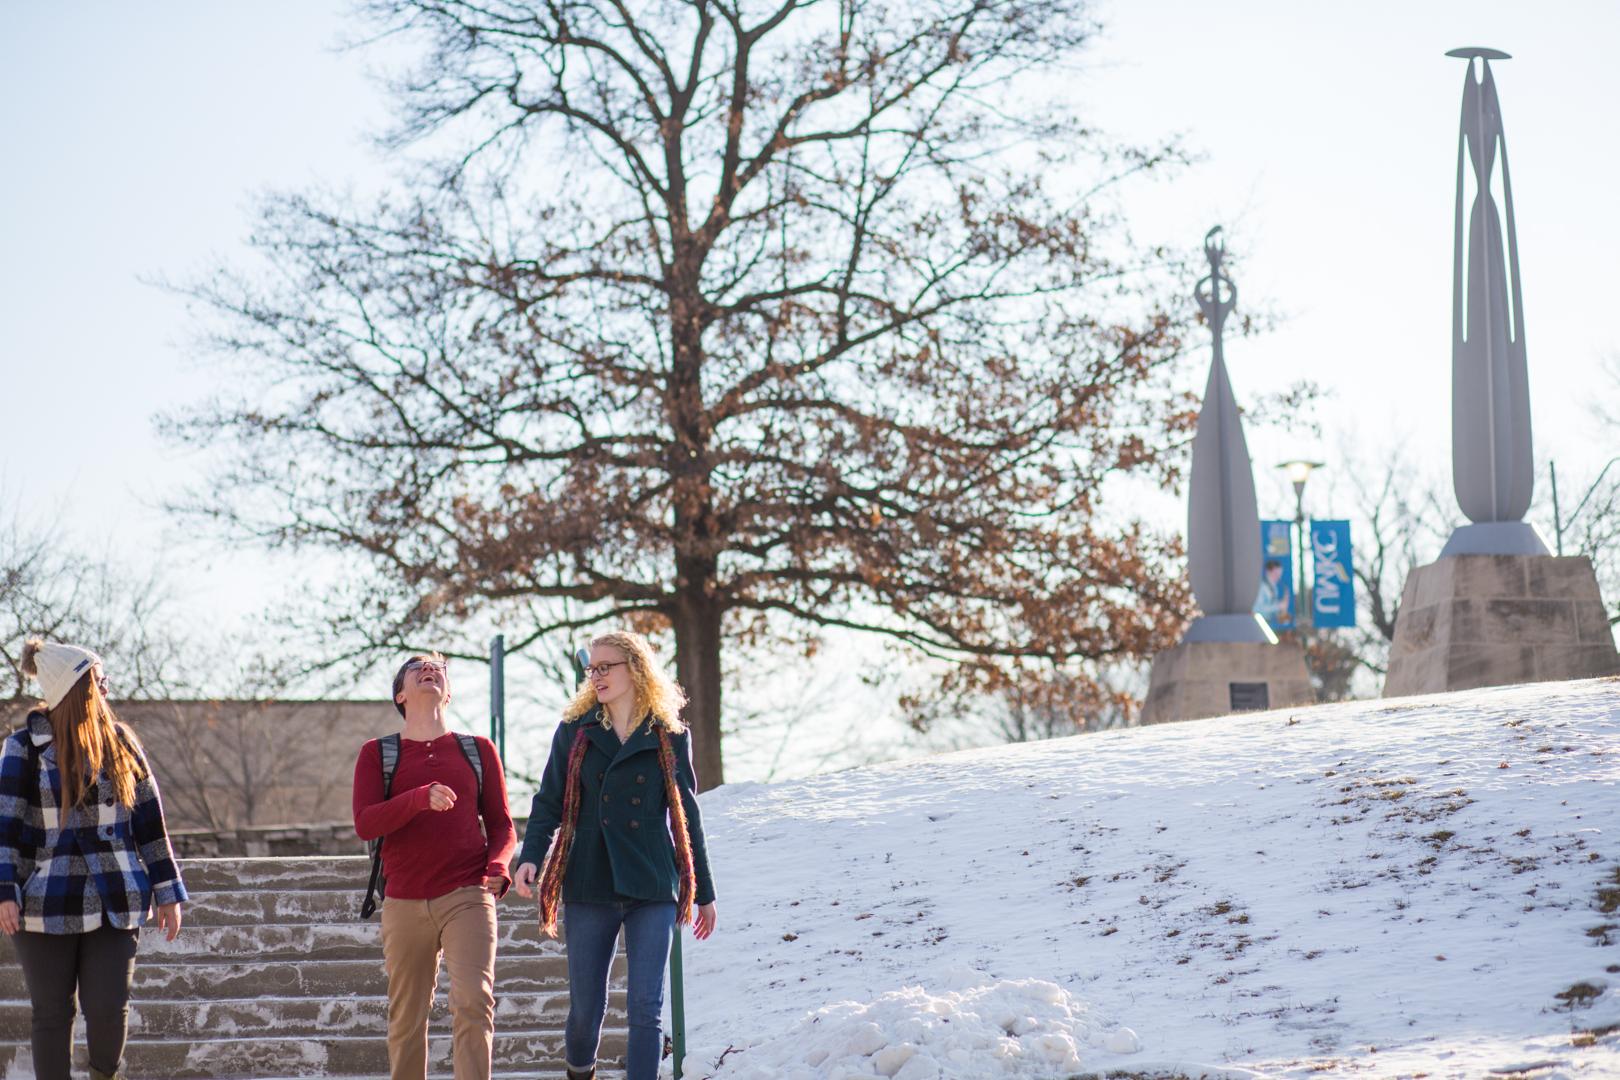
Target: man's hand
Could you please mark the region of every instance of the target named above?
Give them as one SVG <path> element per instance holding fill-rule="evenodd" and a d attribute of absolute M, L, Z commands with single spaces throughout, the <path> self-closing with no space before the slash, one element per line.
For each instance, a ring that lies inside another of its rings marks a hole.
<path fill-rule="evenodd" d="M 156 910 L 158 923 L 167 941 L 173 942 L 180 931 L 182 920 L 180 903 L 176 902 L 157 906 Z"/>
<path fill-rule="evenodd" d="M 442 812 L 452 809 L 456 801 L 456 795 L 453 789 L 441 783 L 432 783 L 429 789 L 429 806 L 431 810 Z"/>
<path fill-rule="evenodd" d="M 505 878 L 501 876 L 485 876 L 482 880 L 482 887 L 498 899 L 504 890 L 505 884 Z"/>
<path fill-rule="evenodd" d="M 9 936 L 15 934 L 20 929 L 20 912 L 18 904 L 11 900 L 0 902 L 0 931 Z"/>
<path fill-rule="evenodd" d="M 534 863 L 522 863 L 515 869 L 513 876 L 513 883 L 521 897 L 529 898 L 534 895 L 533 888 L 538 871 Z"/>

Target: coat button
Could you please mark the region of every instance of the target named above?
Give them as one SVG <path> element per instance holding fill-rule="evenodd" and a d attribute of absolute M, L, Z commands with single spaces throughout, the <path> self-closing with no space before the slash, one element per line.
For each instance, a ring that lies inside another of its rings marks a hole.
<path fill-rule="evenodd" d="M 630 801 L 632 806 L 639 806 L 641 803 L 641 799 L 638 797 L 632 797 Z"/>
<path fill-rule="evenodd" d="M 597 775 L 597 779 L 599 782 L 603 780 L 606 772 L 599 771 Z"/>
<path fill-rule="evenodd" d="M 633 830 L 639 828 L 639 820 L 632 819 L 629 823 L 629 827 Z"/>
<path fill-rule="evenodd" d="M 602 802 L 607 804 L 610 800 L 610 796 L 608 794 L 604 793 L 602 797 Z"/>
<path fill-rule="evenodd" d="M 637 774 L 635 777 L 635 781 L 637 784 L 641 784 L 645 782 L 645 778 L 643 774 Z"/>

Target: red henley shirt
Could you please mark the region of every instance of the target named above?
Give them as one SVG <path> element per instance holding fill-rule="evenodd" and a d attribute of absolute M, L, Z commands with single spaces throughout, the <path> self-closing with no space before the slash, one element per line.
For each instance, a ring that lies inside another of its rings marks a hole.
<path fill-rule="evenodd" d="M 364 745 L 357 760 L 353 788 L 353 809 L 356 832 L 363 841 L 383 836 L 383 858 L 387 898 L 431 899 L 490 878 L 502 880 L 501 894 L 510 883 L 507 865 L 515 846 L 515 833 L 508 807 L 503 768 L 492 742 L 476 735 L 484 773 L 482 801 L 478 795 L 478 781 L 453 732 L 427 742 L 403 738 L 390 798 L 384 800 L 380 751 L 374 739 Z M 444 784 L 456 793 L 456 802 L 448 812 L 429 809 L 429 790 L 433 783 Z"/>

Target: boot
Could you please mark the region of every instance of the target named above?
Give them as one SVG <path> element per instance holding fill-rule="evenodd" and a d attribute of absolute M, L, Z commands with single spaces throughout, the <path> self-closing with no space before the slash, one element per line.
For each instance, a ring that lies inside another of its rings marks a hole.
<path fill-rule="evenodd" d="M 594 1066 L 584 1072 L 577 1071 L 565 1064 L 565 1071 L 567 1080 L 596 1080 L 596 1072 Z"/>

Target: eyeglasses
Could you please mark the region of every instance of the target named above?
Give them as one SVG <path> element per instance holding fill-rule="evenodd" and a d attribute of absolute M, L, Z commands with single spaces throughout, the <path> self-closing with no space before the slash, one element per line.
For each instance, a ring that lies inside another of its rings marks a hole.
<path fill-rule="evenodd" d="M 435 671 L 441 674 L 447 673 L 447 663 L 430 661 L 415 660 L 407 663 L 404 668 L 408 671 Z"/>
<path fill-rule="evenodd" d="M 619 661 L 617 662 L 601 663 L 589 666 L 584 669 L 586 675 L 593 678 L 600 677 L 605 677 L 614 667 L 626 665 L 628 661 Z"/>

